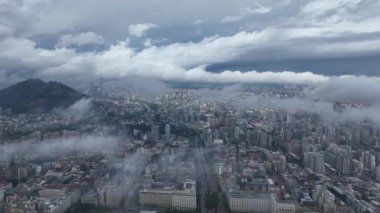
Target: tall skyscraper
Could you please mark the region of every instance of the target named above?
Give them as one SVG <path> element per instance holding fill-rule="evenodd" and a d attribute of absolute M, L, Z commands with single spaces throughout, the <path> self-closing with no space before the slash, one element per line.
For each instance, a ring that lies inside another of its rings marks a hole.
<path fill-rule="evenodd" d="M 170 128 L 170 124 L 166 124 L 165 127 L 165 136 L 167 140 L 169 140 L 171 135 Z"/>

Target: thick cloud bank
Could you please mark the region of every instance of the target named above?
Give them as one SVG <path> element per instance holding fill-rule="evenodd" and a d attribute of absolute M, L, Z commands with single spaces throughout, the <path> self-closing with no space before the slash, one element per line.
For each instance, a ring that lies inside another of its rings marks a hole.
<path fill-rule="evenodd" d="M 217 37 L 207 38 L 198 43 L 177 43 L 165 46 L 152 46 L 139 51 L 129 46 L 128 41 L 122 41 L 110 46 L 107 50 L 99 52 L 92 52 L 78 53 L 72 49 L 60 48 L 49 50 L 36 47 L 35 43 L 27 39 L 8 39 L 0 42 L 0 48 L 11 50 L 0 54 L 0 61 L 12 61 L 17 63 L 6 63 L 1 66 L 7 66 L 3 75 L 19 74 L 21 70 L 25 70 L 25 74 L 45 78 L 81 78 L 82 80 L 100 77 L 118 78 L 123 77 L 140 77 L 153 78 L 159 80 L 213 82 L 278 83 L 313 84 L 326 81 L 328 77 L 307 72 L 297 73 L 289 71 L 279 72 L 261 72 L 253 71 L 249 72 L 231 71 L 223 71 L 219 73 L 213 73 L 206 71 L 206 64 L 222 62 L 236 57 L 245 52 L 246 46 L 253 42 L 259 42 L 261 38 L 257 33 L 240 33 L 229 37 Z"/>
<path fill-rule="evenodd" d="M 371 0 L 304 1 L 288 0 L 281 1 L 263 0 L 250 1 L 242 0 L 180 1 L 129 1 L 113 0 L 109 1 L 93 0 L 76 1 L 70 0 L 57 1 L 45 0 L 2 0 L 0 7 L 0 84 L 32 77 L 74 82 L 104 77 L 108 78 L 147 77 L 158 80 L 247 83 L 317 84 L 329 80 L 334 74 L 323 75 L 314 73 L 313 67 L 295 71 L 284 69 L 276 70 L 251 68 L 248 72 L 226 68 L 211 72 L 207 71 L 207 67 L 213 64 L 244 61 L 253 62 L 265 62 L 298 61 L 324 59 L 350 60 L 350 58 L 380 57 L 380 27 L 379 2 Z M 362 66 L 358 71 L 365 70 L 367 66 Z M 89 45 L 99 47 L 85 49 Z M 216 4 L 218 9 L 210 11 Z M 333 74 L 334 67 L 329 68 Z"/>

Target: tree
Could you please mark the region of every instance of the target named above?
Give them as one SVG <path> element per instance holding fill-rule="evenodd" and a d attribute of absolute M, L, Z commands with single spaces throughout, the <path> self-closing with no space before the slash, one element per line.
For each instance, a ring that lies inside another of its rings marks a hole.
<path fill-rule="evenodd" d="M 210 193 L 212 194 L 208 194 L 206 198 L 206 208 L 209 209 L 214 209 L 218 207 L 219 201 L 218 195 L 215 193 Z"/>

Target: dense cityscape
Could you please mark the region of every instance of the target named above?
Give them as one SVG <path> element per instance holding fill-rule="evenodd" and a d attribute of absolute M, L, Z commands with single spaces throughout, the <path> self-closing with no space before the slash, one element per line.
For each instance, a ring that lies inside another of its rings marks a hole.
<path fill-rule="evenodd" d="M 0 170 L 0 200 L 2 212 L 271 212 L 380 212 L 380 169 L 379 128 L 367 121 L 332 121 L 324 119 L 316 113 L 300 110 L 293 112 L 271 107 L 239 106 L 238 98 L 251 96 L 290 98 L 301 95 L 303 89 L 266 87 L 240 90 L 234 99 L 206 101 L 205 89 L 170 88 L 160 95 L 151 99 L 125 89 L 124 95 L 115 96 L 117 90 L 120 94 L 121 88 L 112 88 L 103 91 L 101 87 L 92 85 L 86 92 L 88 98 L 80 100 L 68 109 L 39 114 L 27 114 L 13 113 L 11 109 L 1 109 L 0 120 L 1 153 Z M 361 106 L 347 103 L 333 103 L 335 113 Z M 216 88 L 206 90 L 221 96 L 225 90 Z"/>

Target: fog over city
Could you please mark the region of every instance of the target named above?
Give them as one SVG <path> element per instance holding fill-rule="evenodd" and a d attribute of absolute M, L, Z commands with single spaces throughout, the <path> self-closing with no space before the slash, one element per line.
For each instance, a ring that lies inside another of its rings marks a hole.
<path fill-rule="evenodd" d="M 235 84 L 231 86 L 227 86 L 222 89 L 199 89 L 196 94 L 205 102 L 226 102 L 244 109 L 251 108 L 270 108 L 284 110 L 291 113 L 300 112 L 309 112 L 318 114 L 323 118 L 329 121 L 341 122 L 348 121 L 362 121 L 367 120 L 373 122 L 377 125 L 380 125 L 380 118 L 378 115 L 380 112 L 380 83 L 376 80 L 372 78 L 362 77 L 355 78 L 349 77 L 332 79 L 320 84 L 311 86 L 306 86 L 301 93 L 299 97 L 284 98 L 274 97 L 265 97 L 261 95 L 251 94 L 247 96 L 240 95 L 244 90 L 243 84 Z M 332 105 L 337 102 L 346 102 L 365 105 L 359 109 L 352 109 L 341 112 L 335 112 Z"/>
<path fill-rule="evenodd" d="M 47 140 L 42 142 L 28 141 L 24 141 L 20 143 L 5 144 L 0 146 L 1 154 L 1 160 L 10 160 L 11 157 L 15 155 L 22 155 L 29 159 L 58 157 L 73 152 L 88 153 L 101 153 L 104 151 L 107 155 L 106 151 L 111 152 L 114 147 L 116 146 L 117 140 L 116 138 L 107 136 L 102 136 L 88 135 L 86 136 L 76 137 L 72 137 L 64 139 L 59 139 Z"/>

